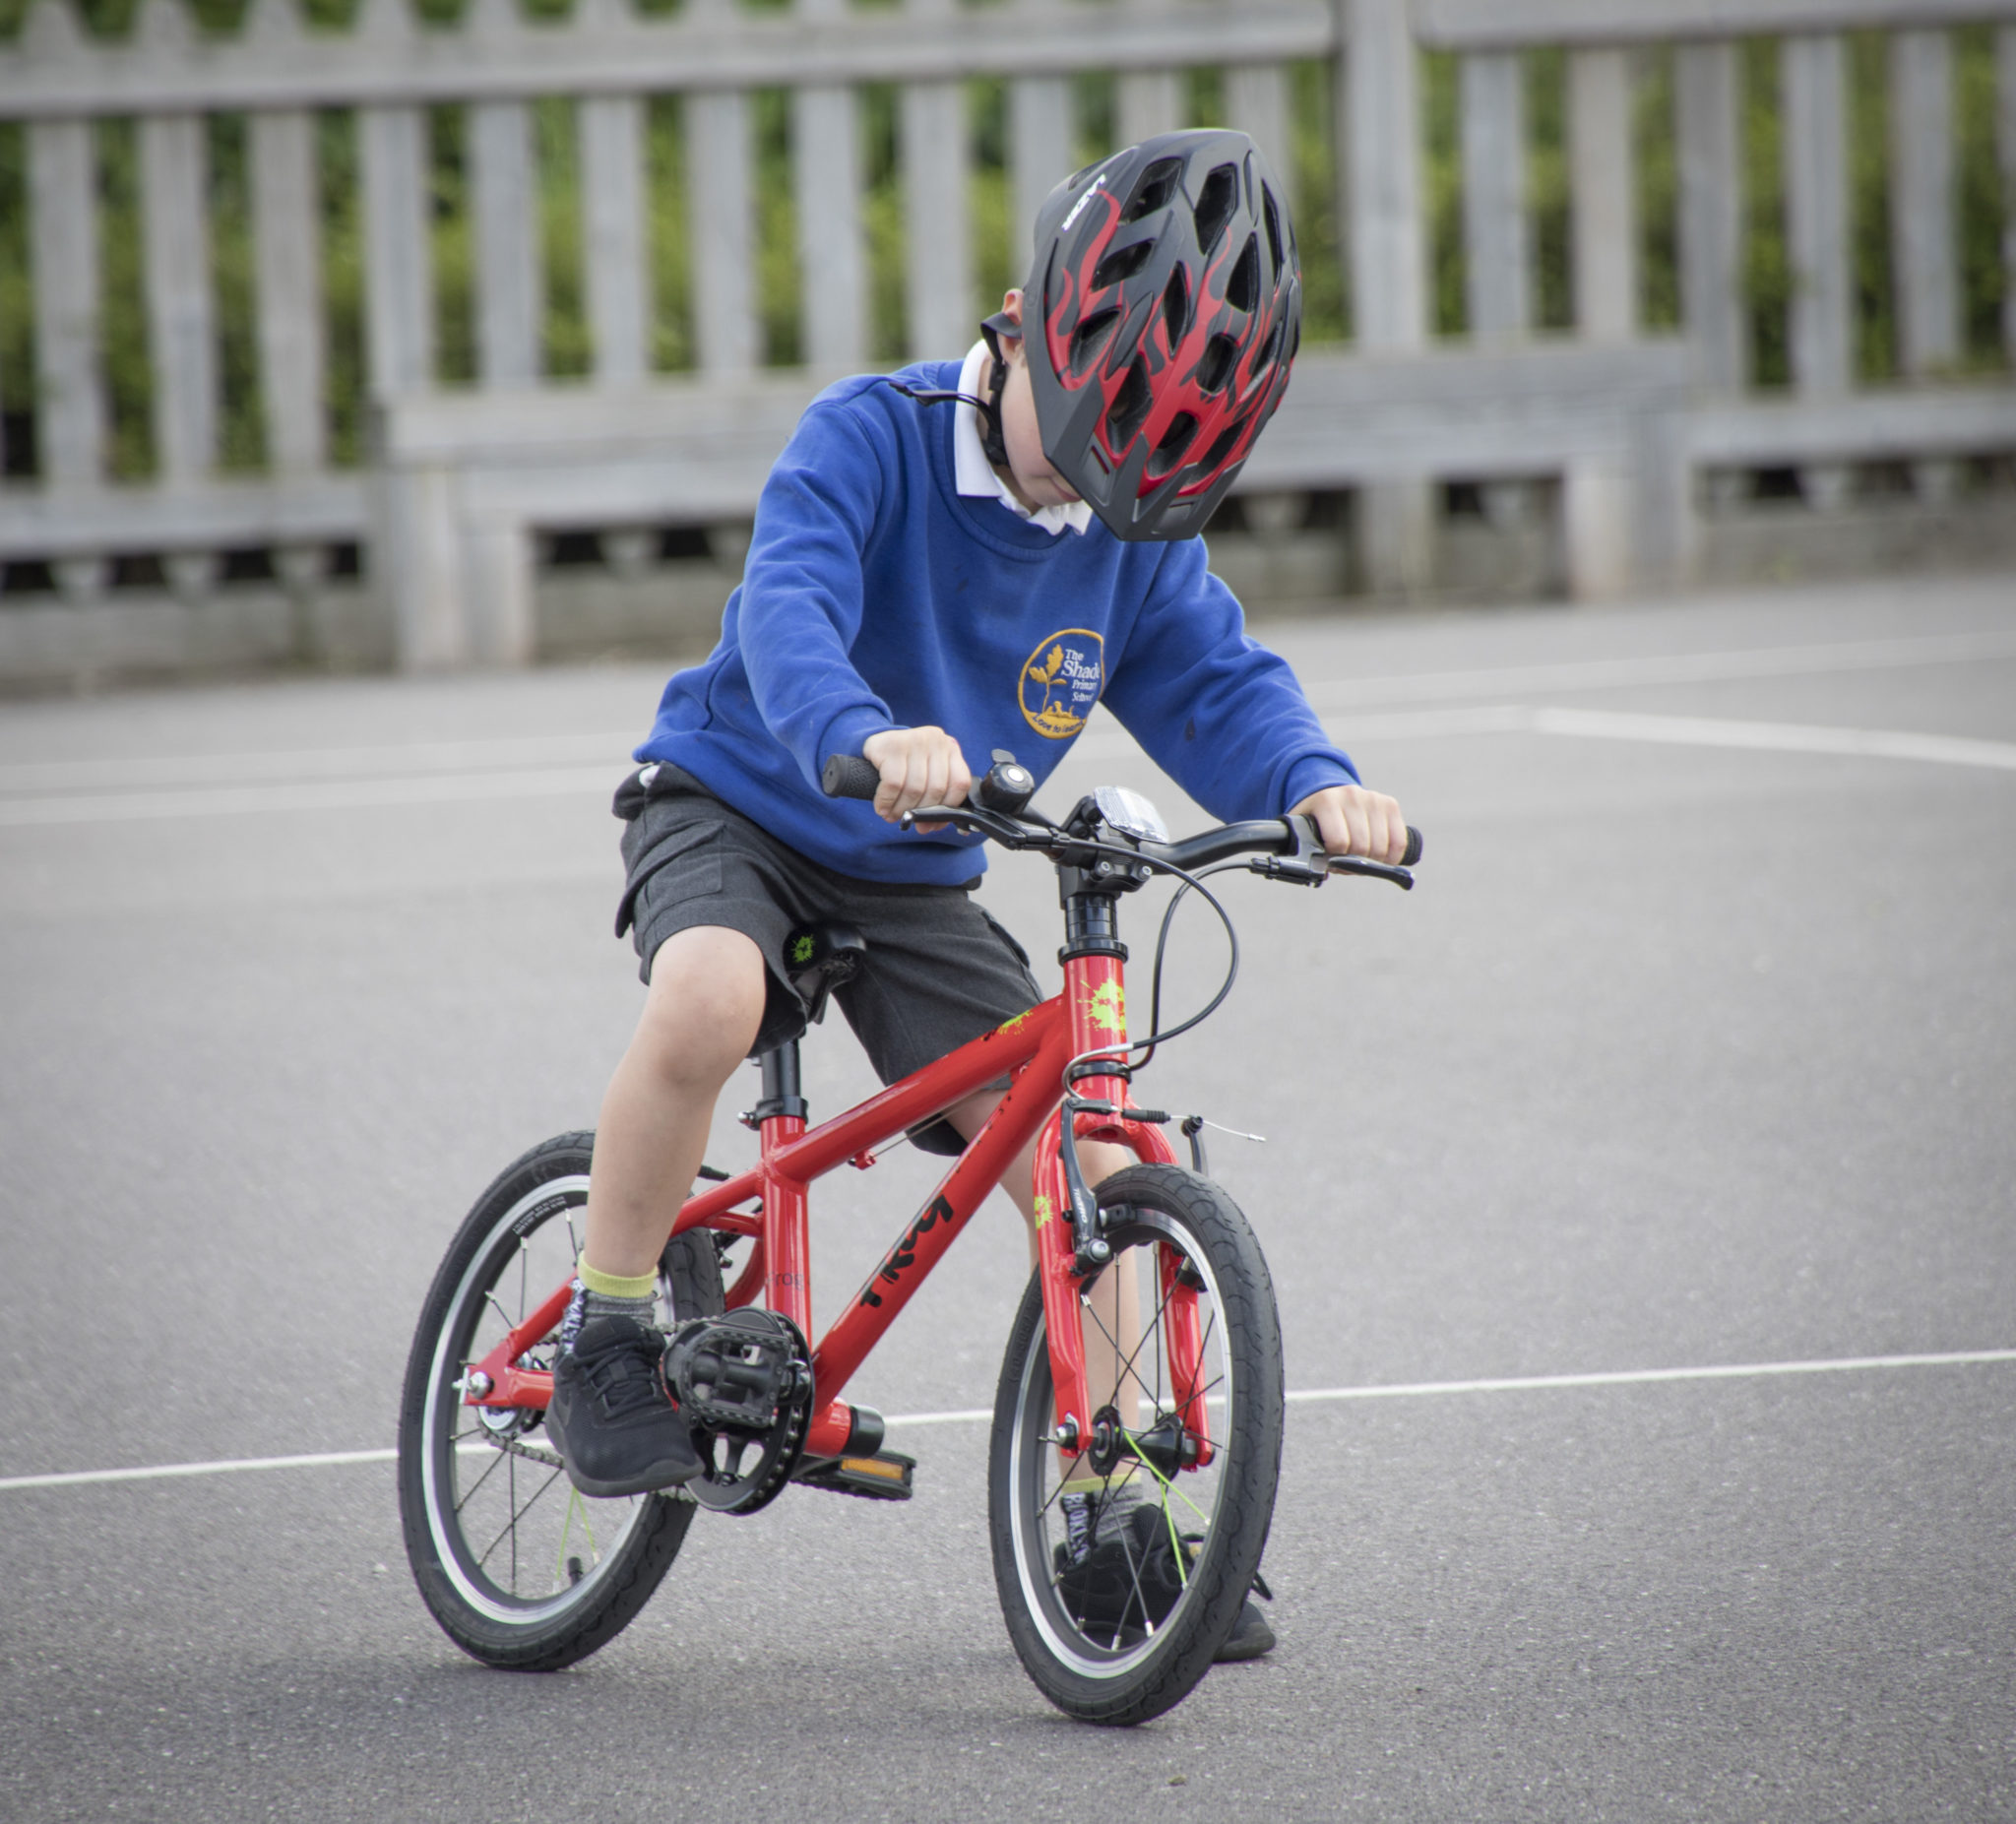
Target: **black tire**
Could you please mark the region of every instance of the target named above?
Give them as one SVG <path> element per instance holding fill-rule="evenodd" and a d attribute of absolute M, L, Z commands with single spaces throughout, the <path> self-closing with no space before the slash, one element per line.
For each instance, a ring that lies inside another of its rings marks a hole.
<path fill-rule="evenodd" d="M 605 1501 L 582 1497 L 569 1482 L 535 1412 L 470 1408 L 457 1385 L 470 1362 L 482 1356 L 573 1272 L 593 1148 L 591 1132 L 552 1139 L 514 1162 L 484 1192 L 461 1226 L 427 1296 L 408 1364 L 399 1424 L 399 1490 L 407 1550 L 422 1599 L 446 1633 L 470 1655 L 494 1667 L 543 1671 L 568 1667 L 611 1640 L 640 1610 L 671 1565 L 697 1510 L 692 1500 L 662 1493 Z M 719 1313 L 724 1306 L 720 1266 L 711 1232 L 694 1230 L 669 1243 L 661 1264 L 661 1298 L 678 1318 Z M 520 1359 L 550 1367 L 552 1339 Z"/>
<path fill-rule="evenodd" d="M 1160 1249 L 1171 1249 L 1176 1267 L 1192 1269 L 1213 1454 L 1209 1464 L 1162 1474 L 1125 1455 L 1099 1480 L 1097 1502 L 1109 1500 L 1127 1460 L 1156 1516 L 1145 1537 L 1184 1540 L 1187 1570 L 1173 1604 L 1159 1620 L 1130 1608 L 1115 1627 L 1075 1618 L 1058 1585 L 1064 1531 L 1058 1455 L 1052 1445 L 1052 1384 L 1040 1285 L 1033 1276 L 1013 1330 L 997 1393 L 989 1464 L 990 1534 L 998 1593 L 1014 1648 L 1034 1681 L 1058 1709 L 1082 1721 L 1116 1727 L 1144 1722 L 1177 1705 L 1202 1678 L 1236 1621 L 1259 1566 L 1272 1517 L 1283 1438 L 1284 1393 L 1279 1320 L 1269 1271 L 1249 1226 L 1235 1205 L 1210 1181 L 1171 1166 L 1137 1165 L 1116 1173 L 1098 1188 L 1115 1258 L 1099 1276 L 1135 1274 L 1141 1296 L 1142 1342 L 1120 1386 L 1135 1403 L 1135 1436 L 1193 1437 L 1169 1385 L 1166 1341 L 1171 1317 L 1159 1273 Z M 1074 1465 L 1074 1476 L 1094 1474 L 1090 1451 Z"/>

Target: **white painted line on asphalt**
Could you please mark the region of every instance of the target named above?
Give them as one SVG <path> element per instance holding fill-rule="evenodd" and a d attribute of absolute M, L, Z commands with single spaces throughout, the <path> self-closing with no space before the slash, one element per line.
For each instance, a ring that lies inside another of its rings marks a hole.
<path fill-rule="evenodd" d="M 1911 761 L 2016 771 L 2016 743 L 1910 732 L 1546 707 L 1531 711 L 1529 724 L 1536 732 L 1571 737 Z"/>
<path fill-rule="evenodd" d="M 1996 1350 L 1685 1367 L 1290 1391 L 1285 1397 L 1289 1403 L 1337 1402 L 1615 1387 L 1675 1382 L 1732 1380 L 1837 1373 L 2016 1363 L 2016 1349 Z M 70 1485 L 176 1478 L 241 1472 L 393 1462 L 395 1450 L 384 1449 L 203 1462 L 148 1467 L 35 1475 L 0 1478 L 0 1492 Z M 982 1422 L 992 1419 L 992 1409 L 968 1409 L 890 1416 L 884 1421 L 889 1427 Z"/>
<path fill-rule="evenodd" d="M 1903 731 L 1516 705 L 1493 705 L 1356 717 L 1331 731 L 1354 743 L 1513 732 L 1676 745 L 1884 759 L 2016 771 L 2016 743 Z M 0 799 L 0 827 L 41 827 L 212 816 L 500 801 L 615 791 L 623 769 L 613 764 L 430 774 L 358 780 L 301 781 L 106 794 L 50 793 Z M 1117 729 L 1090 734 L 1076 743 L 1070 761 L 1102 761 L 1122 757 L 1136 749 L 1132 737 Z"/>
<path fill-rule="evenodd" d="M 477 770 L 494 766 L 517 768 L 601 762 L 615 773 L 626 767 L 643 730 L 542 734 L 301 749 L 130 757 L 101 756 L 78 760 L 0 764 L 0 794 L 210 785 L 274 784 L 319 779 L 351 779 Z"/>
<path fill-rule="evenodd" d="M 220 1460 L 149 1467 L 62 1473 L 0 1478 L 0 1491 L 72 1485 L 188 1478 L 255 1471 L 390 1462 L 396 1454 L 391 1448 L 360 1451 L 307 1454 L 237 1460 Z"/>
<path fill-rule="evenodd" d="M 612 789 L 644 729 L 629 729 L 325 748 L 0 764 L 0 828 L 233 814 L 472 801 Z M 1486 696 L 1889 669 L 2016 657 L 2016 630 L 1984 630 L 1965 634 L 1560 662 L 1318 682 L 1305 688 L 1321 712 Z M 1508 730 L 1525 712 L 1499 707 L 1354 721 L 1342 733 L 1358 740 Z M 1105 759 L 1133 751 L 1133 743 L 1104 718 L 1076 745 L 1071 758 Z"/>
<path fill-rule="evenodd" d="M 612 796 L 625 772 L 621 766 L 606 764 L 550 769 L 479 772 L 343 782 L 237 786 L 189 790 L 92 795 L 51 795 L 0 799 L 0 827 L 36 827 L 258 813 L 273 813 L 487 801 L 594 793 Z"/>
<path fill-rule="evenodd" d="M 2016 1349 L 1968 1352 L 1820 1359 L 1409 1384 L 1387 1384 L 1334 1389 L 1290 1391 L 1285 1398 L 1291 1403 L 1335 1402 L 1545 1391 L 1922 1368 L 2016 1363 Z"/>
<path fill-rule="evenodd" d="M 1396 675 L 1305 684 L 1306 693 L 1321 711 L 1373 705 L 1486 696 L 1836 673 L 1902 668 L 2016 657 L 2016 628 L 1957 634 L 1689 654 L 1660 655 Z"/>

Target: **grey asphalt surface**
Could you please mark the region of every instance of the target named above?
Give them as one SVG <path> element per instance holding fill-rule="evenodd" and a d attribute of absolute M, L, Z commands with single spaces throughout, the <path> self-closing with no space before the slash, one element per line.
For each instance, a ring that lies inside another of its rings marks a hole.
<path fill-rule="evenodd" d="M 412 1590 L 386 1463 L 0 1490 L 0 1818 L 785 1818 L 1998 1819 L 2016 1816 L 2016 1361 L 1296 1403 L 1267 1568 L 1282 1647 L 1134 1732 L 1088 1731 L 1049 1712 L 1008 1648 L 986 1559 L 982 1423 L 899 1427 L 923 1466 L 907 1509 L 798 1492 L 750 1522 L 703 1519 L 653 1605 L 599 1657 L 547 1679 L 486 1672 L 440 1636 Z M 2016 741 L 2016 577 L 1633 605 L 1285 623 L 1271 628 L 1362 766 L 1429 834 L 1419 888 L 1229 886 L 1246 960 L 1230 1005 L 1155 1066 L 1152 1101 L 1271 1136 L 1263 1147 L 1215 1135 L 1212 1161 L 1273 1261 L 1294 1391 L 2003 1350 L 2016 1338 L 2016 770 L 1483 728 L 1456 712 L 1513 704 Z M 0 1279 L 8 1298 L 3 1477 L 386 1447 L 416 1307 L 457 1221 L 499 1165 L 546 1134 L 588 1125 L 639 1005 L 633 958 L 608 928 L 619 875 L 606 796 L 663 680 L 653 666 L 443 681 L 318 680 L 0 707 Z M 857 1396 L 899 1415 L 985 1408 L 1024 1269 L 1019 1227 L 1003 1203 L 977 1222 L 856 1382 Z M 830 1313 L 927 1191 L 928 1166 L 902 1152 L 815 1202 L 815 1298 Z M 1114 731 L 1094 729 L 1044 796 L 1053 809 L 1102 779 L 1149 789 L 1178 830 L 1202 817 Z M 1040 863 L 999 858 L 983 895 L 1054 979 L 1055 886 Z M 815 1116 L 872 1087 L 838 1025 L 807 1047 Z M 1223 954 L 1207 913 L 1183 914 L 1169 994 L 1194 1005 Z M 750 1151 L 724 1112 L 716 1159 Z"/>

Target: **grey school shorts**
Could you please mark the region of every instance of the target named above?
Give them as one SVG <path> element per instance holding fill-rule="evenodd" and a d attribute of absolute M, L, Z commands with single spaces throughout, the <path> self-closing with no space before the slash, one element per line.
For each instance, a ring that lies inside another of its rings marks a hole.
<path fill-rule="evenodd" d="M 658 949 L 678 930 L 718 925 L 743 932 L 758 945 L 769 970 L 767 1006 L 751 1057 L 802 1035 L 807 1011 L 786 975 L 783 950 L 790 929 L 816 920 L 850 924 L 867 942 L 862 968 L 835 996 L 882 1082 L 892 1084 L 1022 1012 L 1042 998 L 1023 948 L 974 901 L 969 888 L 869 882 L 836 873 L 786 846 L 675 766 L 661 763 L 632 775 L 615 795 L 627 877 L 615 932 L 632 934 L 646 983 Z M 954 1130 L 940 1121 L 913 1136 L 922 1150 L 951 1156 L 964 1148 Z"/>

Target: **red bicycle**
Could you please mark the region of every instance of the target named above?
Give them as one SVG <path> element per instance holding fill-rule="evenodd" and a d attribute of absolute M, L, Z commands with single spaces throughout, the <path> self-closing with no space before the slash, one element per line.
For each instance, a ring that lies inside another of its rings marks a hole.
<path fill-rule="evenodd" d="M 989 1465 L 990 1537 L 998 1593 L 1016 1653 L 1042 1693 L 1069 1716 L 1108 1725 L 1141 1722 L 1177 1704 L 1206 1672 L 1255 1582 L 1271 1520 L 1284 1431 L 1279 1319 L 1266 1260 L 1242 1213 L 1207 1175 L 1198 1116 L 1184 1119 L 1192 1168 L 1180 1168 L 1164 1131 L 1171 1117 L 1131 1100 L 1131 1081 L 1159 1043 L 1197 1025 L 1224 1001 L 1237 970 L 1236 933 L 1201 876 L 1234 867 L 1314 887 L 1340 871 L 1413 885 L 1408 868 L 1328 856 L 1302 817 L 1229 824 L 1176 844 L 1138 794 L 1103 786 L 1055 824 L 1030 809 L 1031 775 L 1000 753 L 967 805 L 914 812 L 1048 857 L 1058 872 L 1065 927 L 1063 991 L 834 1119 L 808 1127 L 795 1041 L 764 1056 L 758 1164 L 715 1180 L 684 1203 L 660 1264 L 667 1389 L 693 1427 L 704 1473 L 679 1490 L 605 1502 L 576 1492 L 540 1431 L 588 1190 L 593 1134 L 563 1134 L 507 1166 L 472 1209 L 434 1279 L 410 1357 L 400 1416 L 399 1482 L 407 1548 L 423 1599 L 451 1639 L 491 1667 L 554 1670 L 591 1654 L 634 1618 L 667 1571 L 699 1510 L 747 1516 L 794 1483 L 879 1498 L 907 1498 L 914 1462 L 884 1447 L 880 1415 L 840 1398 L 855 1371 L 1033 1135 L 1038 1138 L 1038 1264 L 1011 1331 L 995 1403 Z M 1011 1084 L 997 1108 L 816 1346 L 810 1337 L 808 1188 L 1005 1076 Z M 1176 1028 L 1129 1043 L 1118 901 L 1159 875 L 1181 883 L 1164 917 L 1152 999 L 1159 1014 L 1162 952 L 1179 897 L 1196 890 L 1217 910 L 1230 940 L 1230 968 L 1211 1004 Z M 815 1019 L 863 949 L 854 933 L 830 925 L 792 933 L 788 962 Z M 1090 1139 L 1117 1143 L 1139 1161 L 1089 1188 L 1076 1149 Z M 845 757 L 828 764 L 828 794 L 873 796 L 875 769 Z"/>

